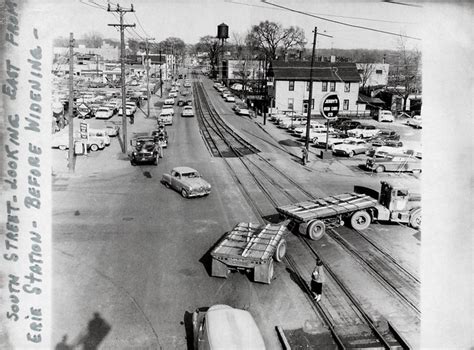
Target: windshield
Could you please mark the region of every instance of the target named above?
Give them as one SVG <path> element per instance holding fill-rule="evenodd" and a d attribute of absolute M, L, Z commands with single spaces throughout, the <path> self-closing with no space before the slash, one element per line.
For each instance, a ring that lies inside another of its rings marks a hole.
<path fill-rule="evenodd" d="M 192 172 L 190 173 L 184 173 L 183 172 L 182 177 L 189 178 L 198 178 L 199 176 L 200 175 L 196 172 Z"/>

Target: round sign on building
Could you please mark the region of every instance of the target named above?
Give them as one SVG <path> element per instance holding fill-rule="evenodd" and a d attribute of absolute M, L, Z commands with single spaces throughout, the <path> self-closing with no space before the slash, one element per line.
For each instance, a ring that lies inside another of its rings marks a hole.
<path fill-rule="evenodd" d="M 329 120 L 334 119 L 336 119 L 338 115 L 340 107 L 340 101 L 338 95 L 334 92 L 330 92 L 323 97 L 320 106 L 320 112 L 323 117 Z"/>

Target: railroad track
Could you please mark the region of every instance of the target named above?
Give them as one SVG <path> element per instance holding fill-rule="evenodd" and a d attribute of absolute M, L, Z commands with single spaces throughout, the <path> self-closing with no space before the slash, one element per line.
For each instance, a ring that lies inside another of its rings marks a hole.
<path fill-rule="evenodd" d="M 209 102 L 201 82 L 197 82 L 194 87 L 196 94 L 196 108 L 200 118 L 200 124 L 203 136 L 212 154 L 224 158 L 231 173 L 261 223 L 268 221 L 269 214 L 277 215 L 275 207 L 291 202 L 295 202 L 315 197 L 286 174 L 276 167 L 263 157 L 257 154 L 258 150 L 240 137 L 226 125 Z M 392 325 L 388 325 L 384 332 L 380 331 L 375 321 L 365 312 L 363 307 L 344 284 L 330 268 L 329 266 L 325 266 L 331 280 L 328 285 L 333 289 L 329 295 L 340 295 L 334 302 L 340 302 L 341 294 L 348 306 L 345 311 L 352 321 L 356 324 L 365 324 L 367 328 L 364 332 L 363 342 L 369 346 L 389 348 L 395 347 L 409 348 L 408 344 L 399 334 Z M 323 319 L 333 336 L 335 342 L 339 348 L 360 346 L 360 337 L 355 343 L 350 339 L 339 334 L 341 330 L 335 325 L 329 312 L 324 306 L 315 302 L 311 296 L 309 285 L 302 276 L 307 275 L 302 272 L 291 255 L 287 254 L 285 261 L 288 267 L 295 272 L 297 282 L 306 293 L 313 307 Z M 308 239 L 297 234 L 299 239 L 312 255 L 313 259 L 317 258 L 317 253 Z M 245 176 L 253 181 L 254 185 L 259 191 L 252 190 L 247 183 L 241 181 L 243 170 L 245 168 Z M 263 169 L 262 165 L 267 168 L 267 172 Z"/>

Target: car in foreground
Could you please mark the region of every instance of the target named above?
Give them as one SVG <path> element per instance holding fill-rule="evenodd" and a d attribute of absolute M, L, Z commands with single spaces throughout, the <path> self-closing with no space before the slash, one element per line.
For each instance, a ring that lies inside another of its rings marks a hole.
<path fill-rule="evenodd" d="M 342 143 L 333 146 L 332 149 L 333 154 L 338 155 L 342 155 L 352 157 L 357 154 L 364 154 L 368 151 L 370 147 L 368 143 L 363 140 L 349 137 Z"/>
<path fill-rule="evenodd" d="M 167 173 L 163 174 L 161 182 L 168 188 L 172 188 L 181 193 L 184 198 L 209 195 L 211 191 L 211 185 L 205 180 L 201 176 L 198 171 L 192 168 L 184 166 L 173 168 L 169 174 Z"/>
<path fill-rule="evenodd" d="M 184 117 L 194 117 L 194 111 L 192 106 L 184 106 L 182 110 L 181 116 Z"/>
<path fill-rule="evenodd" d="M 364 138 L 368 138 L 373 137 L 379 133 L 380 129 L 379 129 L 372 125 L 360 124 L 362 125 L 360 125 L 353 129 L 347 130 L 347 134 L 352 137 Z"/>
<path fill-rule="evenodd" d="M 238 349 L 264 350 L 266 349 L 264 341 L 259 329 L 254 319 L 249 311 L 233 308 L 227 305 L 221 305 L 217 304 L 210 307 L 197 309 L 192 315 L 193 337 L 193 349 L 197 350 Z"/>
<path fill-rule="evenodd" d="M 131 165 L 136 165 L 139 163 L 151 163 L 158 166 L 158 160 L 160 153 L 159 146 L 155 142 L 153 137 L 139 137 L 131 140 L 131 144 L 134 149 L 129 153 L 129 157 Z"/>
<path fill-rule="evenodd" d="M 422 161 L 415 156 L 408 154 L 392 154 L 388 153 L 387 155 L 376 157 L 367 158 L 365 166 L 367 170 L 374 171 L 378 173 L 385 172 L 406 172 L 421 173 L 422 169 Z"/>

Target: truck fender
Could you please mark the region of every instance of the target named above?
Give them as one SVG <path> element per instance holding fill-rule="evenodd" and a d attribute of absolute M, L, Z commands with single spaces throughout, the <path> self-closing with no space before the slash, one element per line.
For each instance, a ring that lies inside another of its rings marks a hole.
<path fill-rule="evenodd" d="M 372 217 L 372 219 L 374 219 L 378 221 L 389 221 L 390 219 L 390 211 L 385 207 L 381 205 L 376 205 L 378 206 L 369 209 L 369 211 Z"/>

